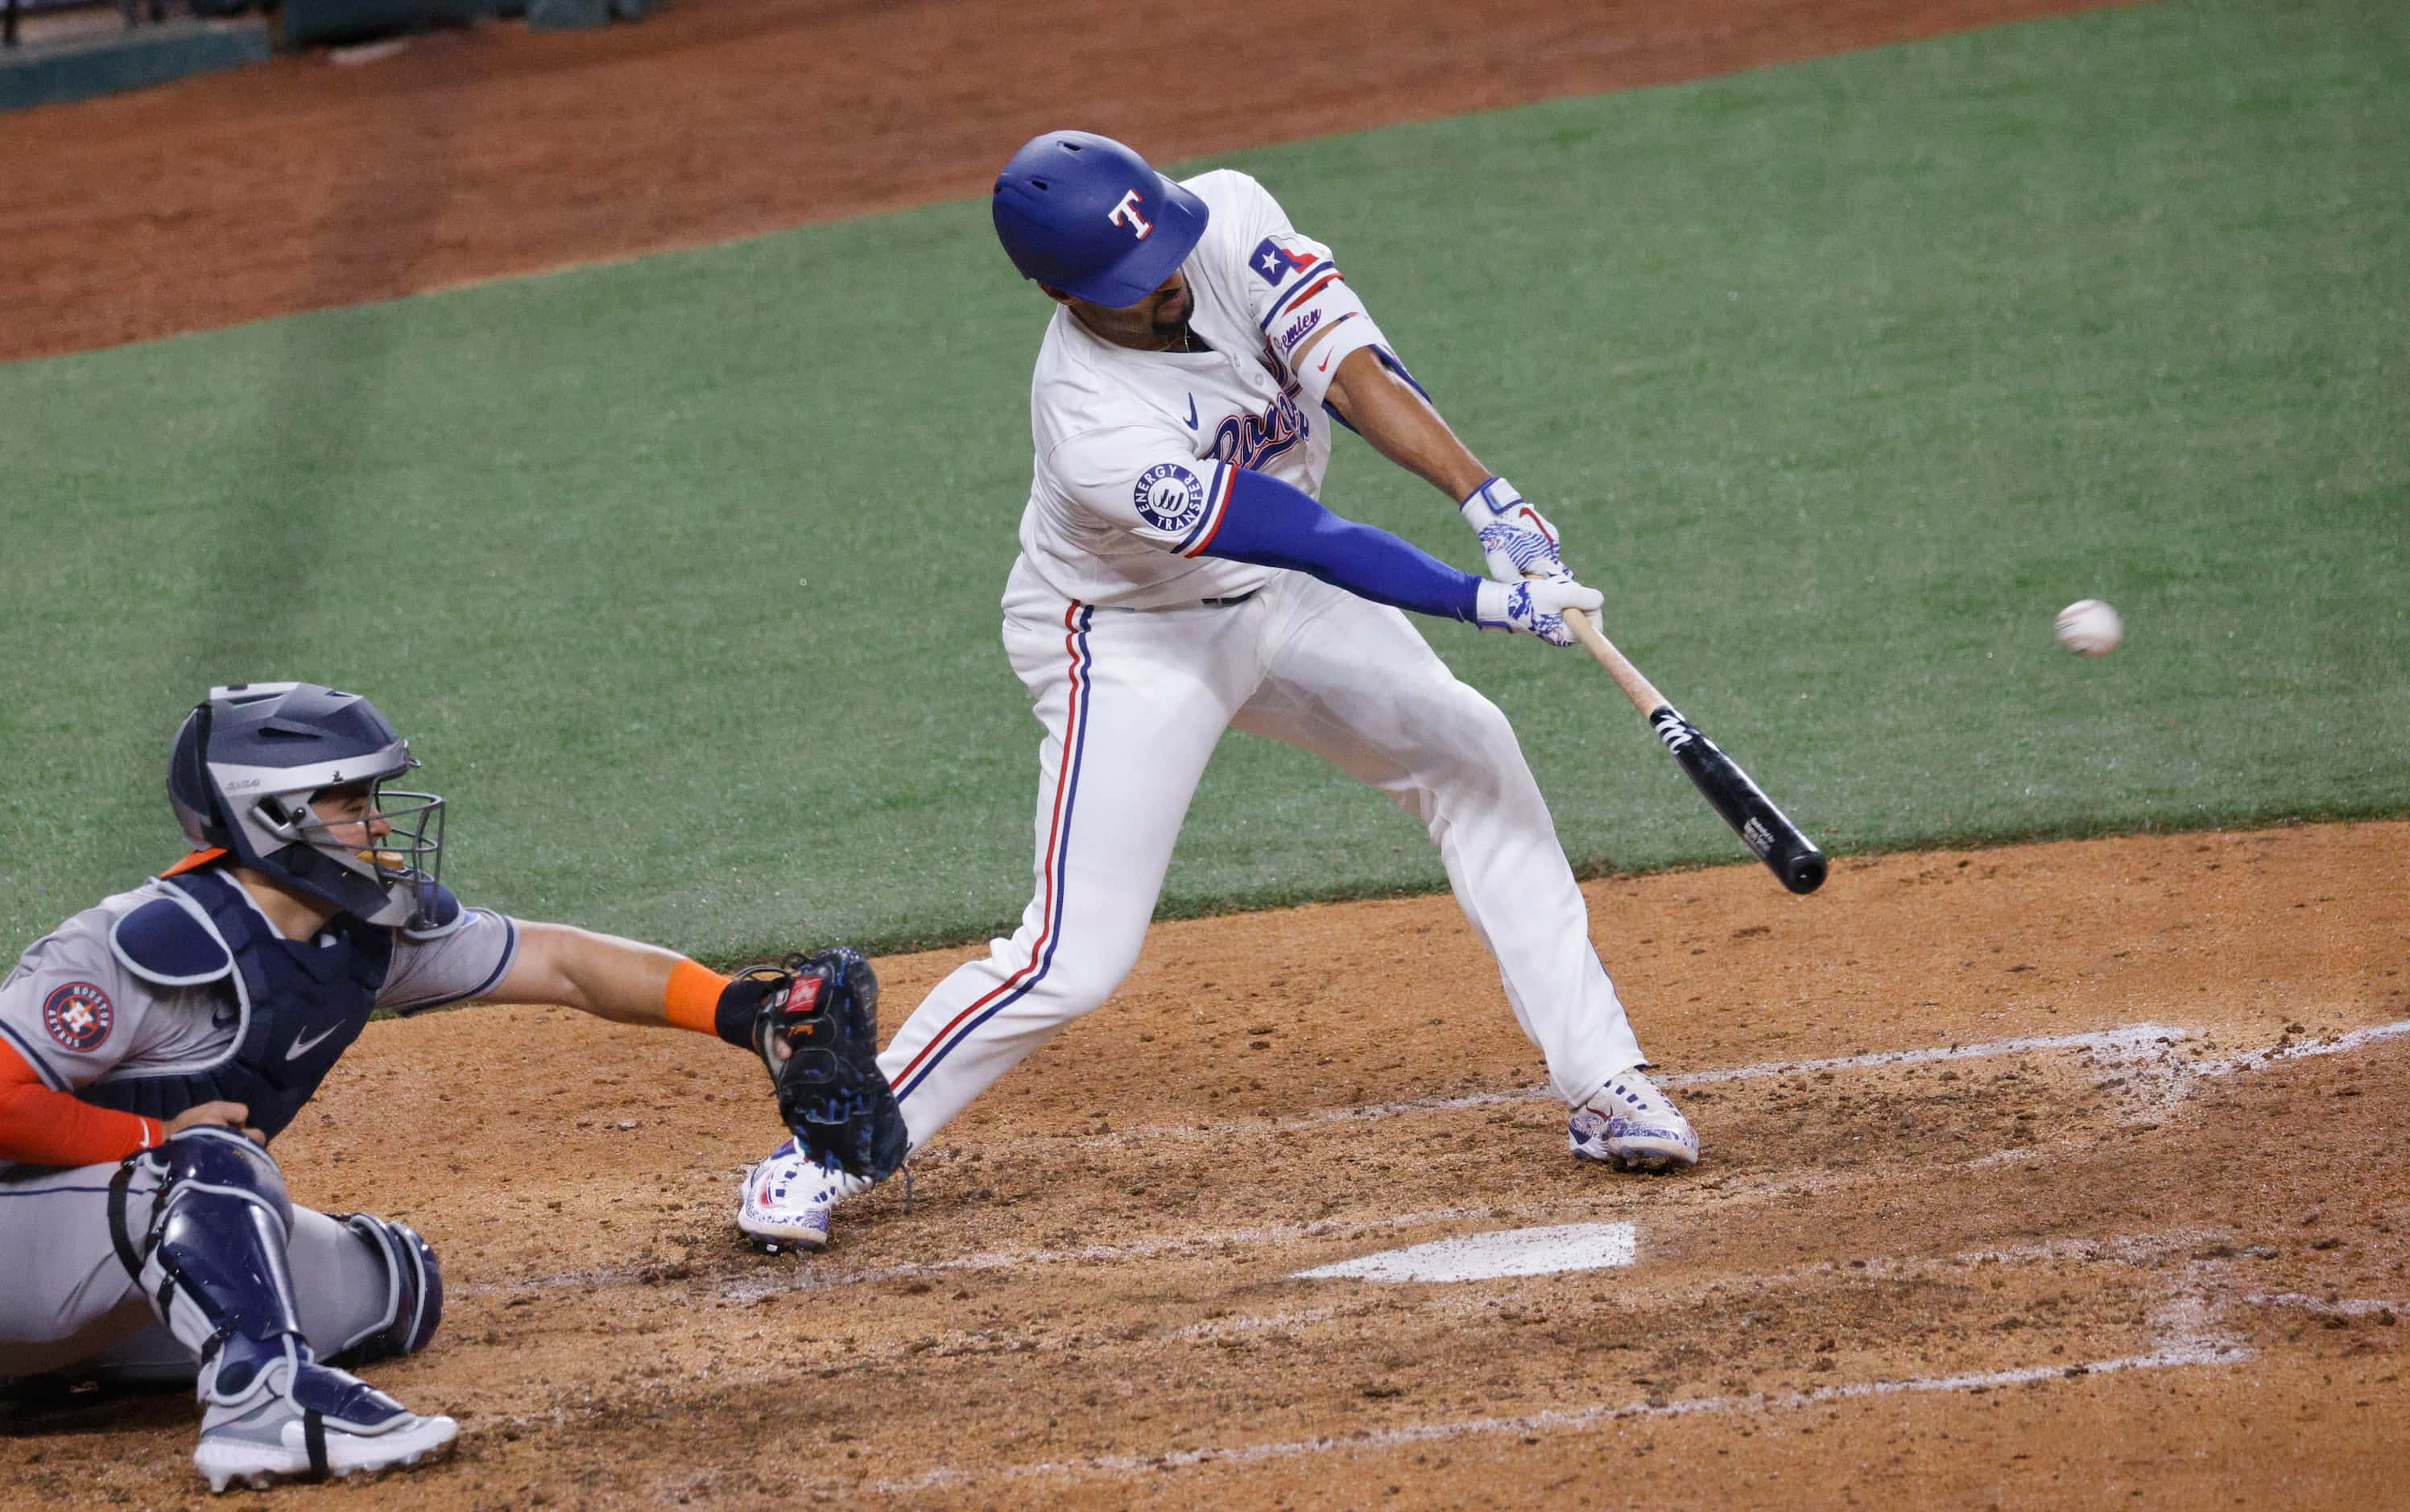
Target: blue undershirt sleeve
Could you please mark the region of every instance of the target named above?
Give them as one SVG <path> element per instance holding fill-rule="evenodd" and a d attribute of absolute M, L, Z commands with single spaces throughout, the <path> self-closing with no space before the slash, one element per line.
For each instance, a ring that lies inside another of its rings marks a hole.
<path fill-rule="evenodd" d="M 1413 612 L 1474 623 L 1480 578 L 1449 566 L 1390 532 L 1334 515 L 1306 493 L 1268 474 L 1234 468 L 1231 493 L 1209 541 L 1195 554 L 1302 572 L 1363 598 Z"/>

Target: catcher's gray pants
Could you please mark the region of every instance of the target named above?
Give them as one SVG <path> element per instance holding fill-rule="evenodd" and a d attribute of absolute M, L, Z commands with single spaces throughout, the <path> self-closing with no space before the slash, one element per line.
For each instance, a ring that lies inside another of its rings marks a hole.
<path fill-rule="evenodd" d="M 163 1327 L 116 1254 L 108 1219 L 108 1188 L 119 1167 L 109 1164 L 76 1168 L 0 1170 L 0 1381 L 63 1373 L 72 1380 L 159 1381 L 192 1377 L 197 1362 Z M 288 1254 L 301 1323 L 314 1351 L 327 1354 L 385 1316 L 390 1293 L 385 1262 L 370 1243 L 327 1215 L 296 1205 Z M 127 1227 L 138 1237 L 148 1224 L 158 1176 L 141 1163 L 127 1189 Z"/>

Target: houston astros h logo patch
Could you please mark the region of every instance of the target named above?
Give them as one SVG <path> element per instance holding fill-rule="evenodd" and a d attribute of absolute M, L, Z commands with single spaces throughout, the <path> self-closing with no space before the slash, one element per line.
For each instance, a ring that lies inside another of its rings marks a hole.
<path fill-rule="evenodd" d="M 1200 479 L 1188 469 L 1177 463 L 1159 463 L 1141 473 L 1133 491 L 1136 510 L 1148 524 L 1167 532 L 1183 531 L 1197 522 L 1204 508 L 1206 491 Z"/>
<path fill-rule="evenodd" d="M 91 1052 L 105 1042 L 113 1027 L 113 1007 L 99 985 L 76 981 L 54 989 L 44 1000 L 43 1018 L 46 1029 L 55 1041 L 71 1052 Z"/>

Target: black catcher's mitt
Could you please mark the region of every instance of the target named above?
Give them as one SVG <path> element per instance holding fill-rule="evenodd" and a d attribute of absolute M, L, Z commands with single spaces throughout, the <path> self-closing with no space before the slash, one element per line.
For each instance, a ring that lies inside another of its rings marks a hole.
<path fill-rule="evenodd" d="M 718 1025 L 722 1038 L 753 1048 L 771 1072 L 782 1120 L 812 1156 L 872 1181 L 883 1180 L 900 1167 L 908 1150 L 908 1135 L 892 1089 L 876 1063 L 878 980 L 866 958 L 849 947 L 790 956 L 778 965 L 748 967 L 722 993 Z"/>

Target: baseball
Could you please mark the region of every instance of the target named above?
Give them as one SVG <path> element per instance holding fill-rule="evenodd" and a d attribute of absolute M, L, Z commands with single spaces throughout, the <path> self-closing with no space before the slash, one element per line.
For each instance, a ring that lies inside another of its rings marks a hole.
<path fill-rule="evenodd" d="M 2123 639 L 2123 619 L 2112 606 L 2102 601 L 2088 599 L 2073 603 L 2059 612 L 2055 623 L 2057 639 L 2067 649 L 2085 656 L 2103 656 L 2116 648 Z"/>

